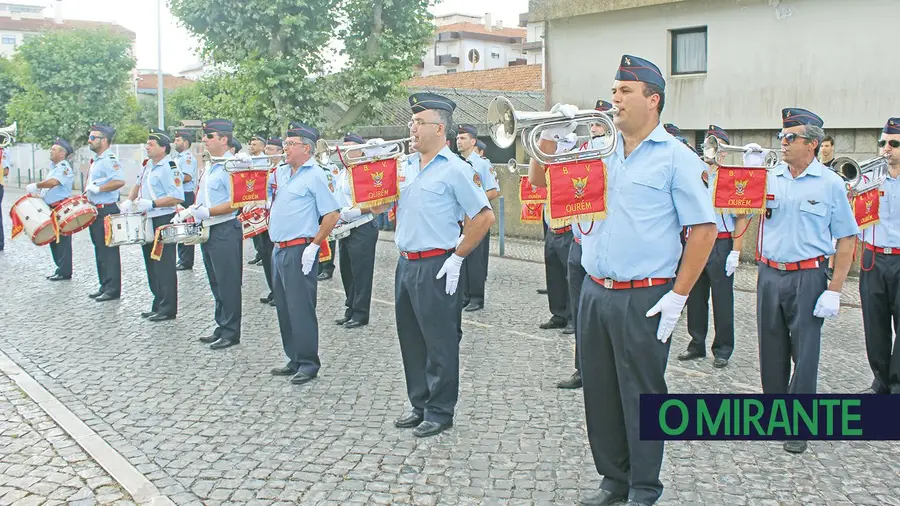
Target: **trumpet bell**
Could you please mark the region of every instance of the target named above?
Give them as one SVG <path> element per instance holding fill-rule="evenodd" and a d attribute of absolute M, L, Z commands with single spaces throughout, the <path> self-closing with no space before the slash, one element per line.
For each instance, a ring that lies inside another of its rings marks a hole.
<path fill-rule="evenodd" d="M 0 128 L 0 147 L 5 147 L 15 142 L 15 138 L 17 135 L 17 122 L 15 122 L 11 125 L 6 127 Z"/>
<path fill-rule="evenodd" d="M 490 102 L 487 113 L 487 121 L 490 126 L 490 135 L 495 144 L 499 147 L 504 149 L 510 147 L 515 141 L 518 130 L 517 114 L 521 117 L 521 113 L 517 113 L 509 100 L 501 96 L 497 96 Z"/>
<path fill-rule="evenodd" d="M 859 182 L 860 174 L 860 165 L 854 159 L 847 157 L 837 157 L 832 164 L 832 170 L 842 177 L 850 186 L 854 186 Z"/>

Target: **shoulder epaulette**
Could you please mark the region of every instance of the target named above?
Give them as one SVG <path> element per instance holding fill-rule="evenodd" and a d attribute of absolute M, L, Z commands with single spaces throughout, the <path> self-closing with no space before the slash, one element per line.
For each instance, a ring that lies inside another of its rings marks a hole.
<path fill-rule="evenodd" d="M 169 162 L 170 168 L 174 170 L 178 170 L 178 166 L 177 165 L 174 161 L 170 160 Z"/>
<path fill-rule="evenodd" d="M 110 153 L 109 156 L 109 158 L 114 160 L 116 159 L 116 155 L 114 153 Z"/>

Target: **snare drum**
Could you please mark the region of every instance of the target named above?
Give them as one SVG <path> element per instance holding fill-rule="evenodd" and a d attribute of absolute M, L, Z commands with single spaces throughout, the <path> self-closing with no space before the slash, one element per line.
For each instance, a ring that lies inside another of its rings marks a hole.
<path fill-rule="evenodd" d="M 94 205 L 90 203 L 86 196 L 80 195 L 63 200 L 54 210 L 61 235 L 71 235 L 83 230 L 88 227 L 96 220 L 98 213 Z"/>
<path fill-rule="evenodd" d="M 160 241 L 165 244 L 181 243 L 187 245 L 197 245 L 206 242 L 209 236 L 209 228 L 202 225 L 202 223 L 188 222 L 168 224 L 160 227 Z"/>
<path fill-rule="evenodd" d="M 268 227 L 268 210 L 261 206 L 252 206 L 247 208 L 248 210 L 238 215 L 238 220 L 242 223 L 243 233 L 243 238 L 248 239 L 267 231 Z"/>
<path fill-rule="evenodd" d="M 13 220 L 14 224 L 20 224 L 23 231 L 36 246 L 45 246 L 56 239 L 56 231 L 51 209 L 42 198 L 31 195 L 25 195 L 16 201 L 11 208 L 10 215 Z"/>
<path fill-rule="evenodd" d="M 110 247 L 116 247 L 124 245 L 131 245 L 135 244 L 139 245 L 150 244 L 154 242 L 154 231 L 152 220 L 147 218 L 144 214 L 126 214 L 110 215 L 106 216 L 105 228 L 106 236 L 106 245 Z"/>

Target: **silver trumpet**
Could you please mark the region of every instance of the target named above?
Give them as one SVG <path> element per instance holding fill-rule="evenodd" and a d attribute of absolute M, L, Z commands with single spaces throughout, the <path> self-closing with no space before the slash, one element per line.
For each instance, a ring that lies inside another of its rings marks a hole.
<path fill-rule="evenodd" d="M 721 142 L 714 136 L 708 136 L 703 143 L 703 155 L 706 161 L 714 161 L 717 157 L 719 153 L 727 152 L 744 153 L 749 150 L 755 152 L 760 152 L 765 154 L 765 159 L 764 164 L 767 169 L 771 169 L 780 162 L 781 150 L 768 149 L 764 148 L 760 149 L 751 148 L 748 146 L 735 146 L 726 144 Z"/>
<path fill-rule="evenodd" d="M 202 158 L 206 165 L 222 163 L 226 171 L 232 171 L 254 169 L 263 169 L 270 166 L 262 167 L 257 166 L 255 162 L 262 160 L 270 162 L 274 159 L 281 159 L 285 155 L 260 155 L 241 158 L 233 157 L 212 157 L 208 151 L 204 151 Z"/>
<path fill-rule="evenodd" d="M 510 173 L 514 174 L 519 172 L 519 170 L 527 170 L 529 166 L 526 164 L 519 164 L 515 158 L 511 158 L 507 163 L 507 167 Z"/>
<path fill-rule="evenodd" d="M 581 110 L 571 119 L 560 113 L 542 112 L 517 112 L 510 101 L 504 97 L 498 96 L 491 101 L 487 113 L 487 121 L 490 126 L 490 136 L 498 147 L 507 148 L 515 142 L 516 137 L 521 131 L 521 140 L 526 153 L 543 165 L 602 158 L 615 152 L 617 145 L 617 130 L 613 121 L 616 109 L 604 112 L 593 110 Z M 573 121 L 581 124 L 602 123 L 606 128 L 608 141 L 602 147 L 557 154 L 544 153 L 539 149 L 540 135 L 543 130 L 566 125 Z"/>
<path fill-rule="evenodd" d="M 316 144 L 316 151 L 315 155 L 320 164 L 329 164 L 334 155 L 338 155 L 342 164 L 347 167 L 383 160 L 400 158 L 405 156 L 403 143 L 412 141 L 413 137 L 374 143 L 343 145 L 330 145 L 327 141 L 320 139 Z M 367 155 L 366 150 L 380 150 L 387 147 L 386 152 L 375 155 Z M 361 153 L 354 155 L 350 153 Z"/>
<path fill-rule="evenodd" d="M 848 157 L 838 157 L 832 165 L 832 169 L 842 177 L 846 182 L 846 186 L 849 192 L 857 195 L 880 186 L 885 182 L 889 172 L 889 165 L 887 155 L 882 155 L 871 159 L 859 162 Z"/>

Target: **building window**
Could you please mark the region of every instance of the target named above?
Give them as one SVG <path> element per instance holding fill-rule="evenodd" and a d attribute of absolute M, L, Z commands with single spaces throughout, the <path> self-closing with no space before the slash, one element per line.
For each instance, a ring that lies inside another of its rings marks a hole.
<path fill-rule="evenodd" d="M 446 69 L 446 73 L 449 74 L 456 73 L 457 71 L 457 69 L 453 68 L 449 68 L 451 69 Z"/>
<path fill-rule="evenodd" d="M 499 47 L 492 47 L 491 50 L 491 58 L 494 59 L 500 59 L 501 54 L 501 51 Z"/>
<path fill-rule="evenodd" d="M 16 37 L 14 36 L 2 36 L 2 44 L 7 45 L 15 45 L 16 41 Z"/>
<path fill-rule="evenodd" d="M 673 75 L 707 73 L 707 27 L 700 27 L 688 29 L 672 31 L 672 45 L 671 66 Z"/>

